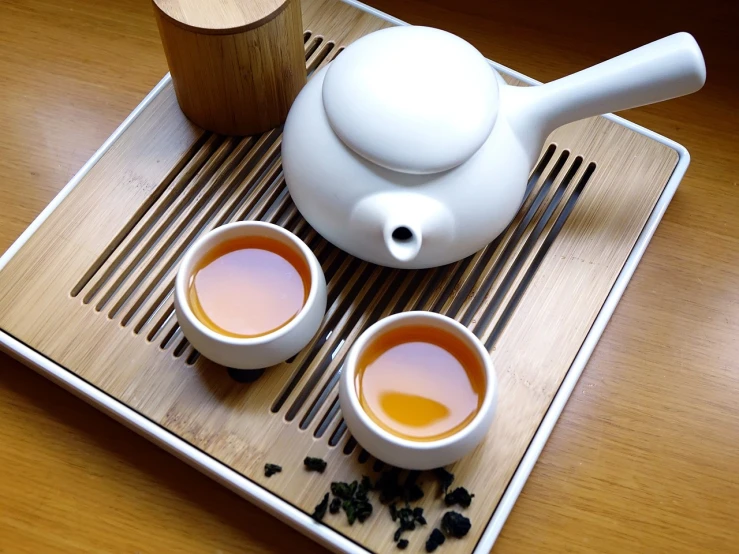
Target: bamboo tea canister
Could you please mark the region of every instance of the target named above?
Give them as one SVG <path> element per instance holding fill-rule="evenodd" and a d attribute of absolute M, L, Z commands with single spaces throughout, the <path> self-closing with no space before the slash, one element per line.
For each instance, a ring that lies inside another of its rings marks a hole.
<path fill-rule="evenodd" d="M 300 0 L 153 0 L 155 14 L 179 105 L 187 117 L 206 130 L 228 135 L 250 135 L 260 133 L 284 123 L 291 105 L 306 80 Z"/>

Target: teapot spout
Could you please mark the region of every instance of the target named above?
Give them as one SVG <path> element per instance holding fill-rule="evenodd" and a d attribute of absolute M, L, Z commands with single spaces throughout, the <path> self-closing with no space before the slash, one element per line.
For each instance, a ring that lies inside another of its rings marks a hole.
<path fill-rule="evenodd" d="M 383 231 L 383 237 L 387 251 L 399 264 L 404 264 L 415 259 L 421 249 L 423 239 L 421 228 L 417 225 L 409 221 L 396 221 L 391 218 L 386 221 Z"/>
<path fill-rule="evenodd" d="M 392 191 L 372 195 L 359 202 L 353 211 L 352 224 L 362 229 L 363 243 L 361 247 L 362 256 L 386 266 L 407 269 L 413 269 L 435 265 L 432 261 L 439 257 L 439 249 L 445 252 L 454 237 L 454 223 L 450 211 L 438 201 L 423 194 L 406 191 Z"/>

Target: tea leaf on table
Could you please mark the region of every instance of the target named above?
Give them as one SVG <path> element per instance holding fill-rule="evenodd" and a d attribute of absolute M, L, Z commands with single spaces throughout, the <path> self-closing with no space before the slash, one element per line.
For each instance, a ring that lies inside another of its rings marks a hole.
<path fill-rule="evenodd" d="M 315 508 L 313 513 L 311 517 L 315 520 L 320 522 L 324 518 L 329 502 L 329 493 L 326 493 L 323 498 L 323 499 Z"/>
<path fill-rule="evenodd" d="M 348 523 L 352 525 L 357 519 L 362 523 L 372 515 L 373 508 L 366 494 L 372 487 L 371 483 L 367 477 L 363 477 L 361 484 L 356 480 L 351 483 L 335 482 L 331 483 L 331 491 L 336 497 L 332 503 L 332 508 L 336 502 L 340 504 L 347 516 Z"/>
<path fill-rule="evenodd" d="M 270 477 L 273 475 L 282 471 L 282 467 L 276 464 L 266 463 L 264 467 L 264 473 L 265 477 Z"/>
<path fill-rule="evenodd" d="M 470 520 L 458 512 L 450 511 L 445 513 L 442 519 L 441 526 L 444 532 L 449 535 L 456 538 L 464 537 L 469 531 L 471 527 Z"/>
<path fill-rule="evenodd" d="M 355 507 L 357 517 L 360 523 L 364 523 L 371 515 L 373 511 L 372 505 L 366 500 L 358 500 Z"/>
<path fill-rule="evenodd" d="M 374 486 L 372 482 L 368 476 L 364 475 L 361 480 L 359 487 L 357 491 L 357 495 L 366 497 L 369 491 L 373 490 Z"/>
<path fill-rule="evenodd" d="M 354 503 L 350 500 L 346 500 L 342 502 L 342 507 L 345 512 L 347 516 L 347 520 L 350 525 L 353 525 L 357 518 L 356 509 Z"/>
<path fill-rule="evenodd" d="M 351 485 L 347 483 L 343 482 L 331 482 L 331 491 L 333 495 L 343 500 L 348 500 L 352 498 L 357 487 L 357 481 L 354 481 Z"/>
<path fill-rule="evenodd" d="M 434 552 L 438 547 L 444 543 L 446 538 L 444 534 L 436 527 L 432 532 L 427 540 L 425 547 L 428 553 Z"/>
<path fill-rule="evenodd" d="M 423 515 L 423 508 L 419 507 L 413 508 L 407 506 L 398 510 L 393 503 L 390 508 L 391 517 L 399 522 L 399 527 L 396 531 L 394 540 L 397 542 L 404 531 L 410 531 L 415 529 L 417 524 L 422 525 L 426 525 L 426 520 Z"/>
<path fill-rule="evenodd" d="M 311 457 L 306 457 L 304 460 L 304 465 L 307 470 L 312 471 L 316 471 L 322 474 L 326 468 L 327 464 L 325 461 L 319 458 Z"/>
<path fill-rule="evenodd" d="M 471 503 L 472 499 L 475 495 L 470 493 L 463 487 L 458 487 L 453 491 L 445 495 L 445 503 L 448 507 L 457 504 L 465 508 L 469 507 Z"/>

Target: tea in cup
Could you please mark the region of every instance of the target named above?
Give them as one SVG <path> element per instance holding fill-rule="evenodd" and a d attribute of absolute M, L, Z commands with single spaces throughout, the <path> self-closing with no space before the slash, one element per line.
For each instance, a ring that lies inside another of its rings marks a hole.
<path fill-rule="evenodd" d="M 309 248 L 298 237 L 278 226 L 268 223 L 250 221 L 233 223 L 218 228 L 201 237 L 187 252 L 178 271 L 175 287 L 175 305 L 178 321 L 186 337 L 201 354 L 219 364 L 238 369 L 257 369 L 275 365 L 298 353 L 317 332 L 326 309 L 326 282 L 319 263 Z"/>
<path fill-rule="evenodd" d="M 343 415 L 350 432 L 365 449 L 376 457 L 395 466 L 410 469 L 430 469 L 448 464 L 462 457 L 482 440 L 493 419 L 497 402 L 497 380 L 490 356 L 478 339 L 466 328 L 451 318 L 431 312 L 407 312 L 388 317 L 376 323 L 364 332 L 350 350 L 343 368 L 340 385 L 340 400 Z"/>

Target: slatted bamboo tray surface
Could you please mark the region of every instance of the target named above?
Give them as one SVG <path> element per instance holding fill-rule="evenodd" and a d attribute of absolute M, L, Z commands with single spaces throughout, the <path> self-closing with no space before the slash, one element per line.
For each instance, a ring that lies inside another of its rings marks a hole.
<path fill-rule="evenodd" d="M 308 514 L 334 480 L 350 480 L 382 468 L 347 433 L 338 405 L 337 384 L 341 363 L 354 338 L 377 319 L 403 310 L 431 310 L 448 314 L 470 327 L 491 351 L 501 384 L 498 415 L 483 445 L 452 468 L 458 482 L 477 495 L 467 511 L 474 525 L 466 539 L 446 541 L 444 553 L 470 552 L 479 539 L 674 168 L 678 158 L 675 150 L 602 117 L 565 126 L 550 137 L 532 174 L 524 205 L 504 235 L 476 255 L 450 266 L 424 271 L 403 271 L 374 266 L 344 254 L 317 235 L 297 212 L 286 190 L 280 164 L 281 130 L 241 139 L 212 135 L 191 124 L 180 112 L 170 83 L 157 95 L 0 273 L 0 328 L 154 422 Z M 224 369 L 199 356 L 182 336 L 173 312 L 172 288 L 177 265 L 188 246 L 206 231 L 226 222 L 245 219 L 272 221 L 294 231 L 316 252 L 328 279 L 329 308 L 317 337 L 295 358 L 268 371 L 254 384 L 237 383 Z M 306 63 L 309 74 L 330 61 L 351 41 L 389 23 L 334 0 L 303 0 Z M 390 551 L 395 525 L 378 505 L 367 523 L 348 526 L 345 518 L 330 515 L 324 522 L 368 550 Z M 408 534 L 411 552 L 422 552 L 425 538 L 444 512 L 436 484 L 426 481 L 423 501 L 429 526 Z M 329 461 L 324 475 L 304 472 L 301 461 L 307 454 Z M 265 462 L 281 463 L 285 471 L 267 480 L 262 473 Z"/>

